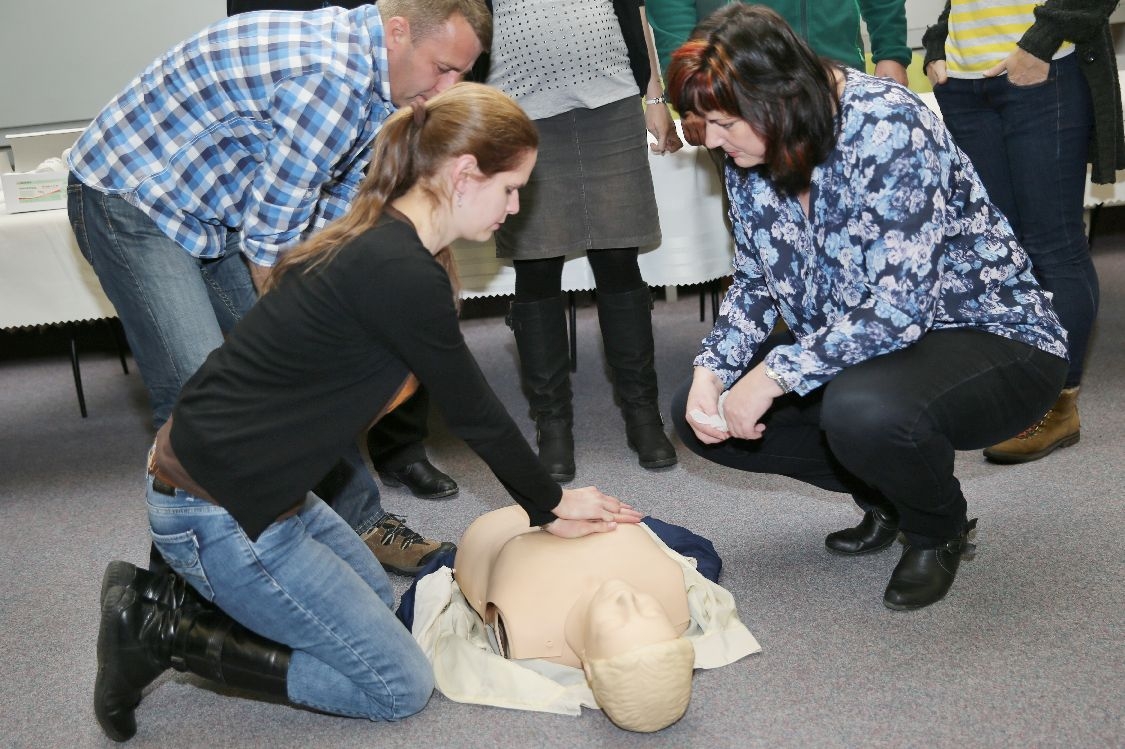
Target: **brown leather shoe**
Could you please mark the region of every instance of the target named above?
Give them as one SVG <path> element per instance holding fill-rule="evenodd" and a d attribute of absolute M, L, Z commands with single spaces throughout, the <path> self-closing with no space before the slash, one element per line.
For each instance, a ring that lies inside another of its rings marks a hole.
<path fill-rule="evenodd" d="M 387 513 L 368 531 L 360 535 L 362 539 L 385 569 L 403 575 L 412 576 L 419 572 L 433 557 L 456 550 L 456 545 L 450 542 L 441 542 L 427 539 L 406 526 L 404 517 Z"/>
<path fill-rule="evenodd" d="M 1045 457 L 1058 448 L 1068 447 L 1080 442 L 1080 421 L 1077 405 L 1079 387 L 1063 389 L 1055 404 L 1038 422 L 1014 437 L 986 449 L 982 452 L 989 461 L 1002 464 L 1014 464 L 1034 461 Z"/>

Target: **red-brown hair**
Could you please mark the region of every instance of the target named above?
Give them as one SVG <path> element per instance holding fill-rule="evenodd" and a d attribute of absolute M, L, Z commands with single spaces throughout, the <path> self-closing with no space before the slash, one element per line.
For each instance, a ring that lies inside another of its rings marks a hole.
<path fill-rule="evenodd" d="M 674 52 L 666 75 L 669 100 L 680 113 L 720 112 L 744 119 L 765 142 L 766 152 L 762 169 L 781 192 L 796 193 L 808 188 L 814 166 L 825 160 L 835 145 L 837 130 L 835 114 L 838 105 L 832 64 L 817 57 L 776 12 L 762 6 L 737 3 L 725 6 L 702 22 L 694 31 L 692 38 Z"/>

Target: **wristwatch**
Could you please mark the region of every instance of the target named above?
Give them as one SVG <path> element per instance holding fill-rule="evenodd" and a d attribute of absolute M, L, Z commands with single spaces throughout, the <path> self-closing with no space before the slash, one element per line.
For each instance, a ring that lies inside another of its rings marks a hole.
<path fill-rule="evenodd" d="M 778 372 L 768 365 L 765 365 L 764 370 L 764 374 L 778 385 L 784 393 L 788 393 L 792 391 L 792 389 L 782 378 Z"/>
<path fill-rule="evenodd" d="M 644 102 L 648 105 L 652 105 L 663 104 L 667 102 L 667 97 L 663 94 L 659 95 L 661 96 L 650 98 L 644 98 Z"/>

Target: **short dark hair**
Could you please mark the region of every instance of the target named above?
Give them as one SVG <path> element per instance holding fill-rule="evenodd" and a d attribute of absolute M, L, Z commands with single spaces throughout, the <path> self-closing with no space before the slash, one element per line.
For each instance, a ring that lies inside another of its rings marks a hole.
<path fill-rule="evenodd" d="M 745 119 L 766 144 L 763 169 L 781 192 L 794 193 L 809 187 L 813 168 L 826 159 L 835 144 L 837 129 L 835 113 L 838 106 L 833 64 L 818 57 L 775 11 L 762 6 L 737 3 L 723 7 L 698 25 L 689 40 L 674 52 L 667 74 L 668 90 L 672 104 L 680 113 L 718 111 Z"/>
<path fill-rule="evenodd" d="M 410 23 L 411 37 L 414 42 L 430 37 L 437 33 L 451 17 L 458 14 L 464 17 L 485 51 L 490 50 L 492 38 L 492 15 L 489 6 L 482 0 L 380 0 L 377 5 L 384 20 L 397 16 L 405 17 Z"/>

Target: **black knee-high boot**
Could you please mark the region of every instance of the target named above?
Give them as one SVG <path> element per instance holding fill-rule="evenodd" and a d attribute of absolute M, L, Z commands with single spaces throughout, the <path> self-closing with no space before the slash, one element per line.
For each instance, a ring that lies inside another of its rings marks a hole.
<path fill-rule="evenodd" d="M 537 424 L 537 442 L 540 461 L 554 480 L 564 482 L 572 480 L 575 473 L 574 452 L 572 431 L 573 421 L 572 394 L 569 373 L 569 355 L 564 303 L 562 297 L 529 302 L 512 302 L 507 320 L 515 335 L 520 359 L 521 372 L 532 415 Z"/>
<path fill-rule="evenodd" d="M 652 297 L 647 285 L 627 292 L 613 293 L 597 292 L 597 308 L 606 357 L 613 374 L 614 388 L 626 422 L 628 445 L 638 453 L 640 466 L 651 469 L 667 467 L 677 463 L 676 451 L 666 435 L 659 408 L 657 380 L 654 364 L 654 343 L 652 331 Z"/>
<path fill-rule="evenodd" d="M 103 592 L 97 649 L 98 671 L 95 684 L 94 707 L 96 718 L 108 737 L 116 741 L 126 741 L 136 733 L 135 709 L 141 700 L 143 689 L 169 668 L 194 673 L 230 686 L 274 697 L 287 698 L 287 676 L 292 649 L 250 632 L 217 608 L 173 600 L 170 605 L 149 600 L 141 593 L 146 584 L 143 574 L 135 576 L 133 584 L 113 584 L 125 569 L 119 565 L 112 577 L 107 569 L 108 586 Z"/>
<path fill-rule="evenodd" d="M 213 604 L 199 596 L 195 589 L 167 565 L 154 547 L 151 552 L 150 567 L 146 570 L 124 561 L 111 561 L 104 572 L 99 600 L 104 600 L 109 589 L 116 586 L 133 588 L 139 597 L 145 600 L 162 604 L 170 608 L 214 608 Z"/>

